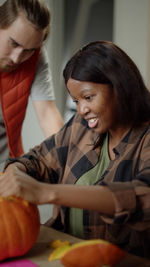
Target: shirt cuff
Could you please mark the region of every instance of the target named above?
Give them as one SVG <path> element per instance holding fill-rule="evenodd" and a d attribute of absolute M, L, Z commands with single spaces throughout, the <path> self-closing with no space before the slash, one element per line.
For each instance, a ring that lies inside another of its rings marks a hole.
<path fill-rule="evenodd" d="M 6 162 L 4 167 L 4 171 L 10 164 L 17 162 L 18 162 L 24 165 L 26 169 L 26 173 L 31 176 L 35 178 L 36 177 L 36 173 L 31 163 L 27 158 L 23 157 L 18 157 L 20 158 L 9 158 Z"/>
<path fill-rule="evenodd" d="M 119 182 L 114 182 L 116 183 L 110 183 L 106 185 L 108 187 L 112 194 L 114 200 L 115 208 L 115 212 L 113 218 L 111 218 L 107 216 L 103 216 L 104 221 L 108 223 L 123 224 L 127 222 L 131 217 L 136 210 L 136 195 L 134 187 L 131 186 L 131 183 L 125 183 L 123 184 Z"/>

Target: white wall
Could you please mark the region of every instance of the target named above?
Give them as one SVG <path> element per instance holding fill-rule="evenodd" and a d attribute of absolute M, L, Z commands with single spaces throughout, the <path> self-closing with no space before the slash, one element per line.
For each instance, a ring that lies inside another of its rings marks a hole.
<path fill-rule="evenodd" d="M 115 0 L 114 9 L 114 42 L 120 46 L 123 50 L 127 52 L 129 56 L 133 59 L 140 70 L 146 83 L 148 83 L 148 70 L 147 72 L 148 65 L 148 61 L 149 45 L 148 41 L 149 27 L 149 0 Z"/>

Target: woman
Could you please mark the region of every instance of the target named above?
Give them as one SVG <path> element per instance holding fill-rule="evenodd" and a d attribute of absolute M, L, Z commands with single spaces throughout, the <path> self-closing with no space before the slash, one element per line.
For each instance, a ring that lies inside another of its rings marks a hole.
<path fill-rule="evenodd" d="M 20 158 L 8 160 L 5 171 L 0 180 L 0 194 L 4 197 L 11 195 L 16 195 L 38 204 L 47 203 L 57 204 L 54 207 L 53 218 L 47 223 L 60 230 L 61 229 L 76 236 L 88 239 L 93 238 L 102 238 L 114 243 L 130 252 L 143 256 L 149 257 L 150 239 L 150 160 L 149 156 L 150 142 L 150 95 L 135 64 L 121 49 L 111 42 L 99 41 L 88 44 L 77 52 L 69 61 L 64 70 L 64 78 L 68 91 L 77 107 L 77 114 L 55 135 L 46 140 L 40 145 L 34 148 Z"/>

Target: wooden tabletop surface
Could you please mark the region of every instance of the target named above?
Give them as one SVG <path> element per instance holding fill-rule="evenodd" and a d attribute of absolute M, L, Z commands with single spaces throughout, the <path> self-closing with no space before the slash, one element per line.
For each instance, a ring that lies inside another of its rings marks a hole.
<path fill-rule="evenodd" d="M 53 240 L 57 240 L 58 239 L 62 241 L 66 241 L 67 240 L 71 242 L 71 243 L 75 243 L 81 241 L 81 239 L 76 238 L 72 236 L 55 230 L 51 228 L 45 226 L 41 226 L 40 231 L 40 233 L 37 241 L 34 246 L 27 254 L 24 258 L 30 259 L 33 263 L 37 264 L 40 267 L 60 267 L 64 266 L 59 262 L 61 261 L 57 260 L 49 262 L 48 259 L 49 256 L 52 251 L 49 245 Z M 145 259 L 135 256 L 136 255 L 127 254 L 124 260 L 117 265 L 116 267 L 150 267 L 150 260 Z"/>
<path fill-rule="evenodd" d="M 8 267 L 12 266 L 13 267 L 21 267 L 26 266 L 24 267 L 30 266 L 34 264 L 38 267 L 64 267 L 59 260 L 55 260 L 50 262 L 48 259 L 52 251 L 50 247 L 50 243 L 53 241 L 58 239 L 62 241 L 70 241 L 71 244 L 81 241 L 81 239 L 76 238 L 72 236 L 55 230 L 51 228 L 45 226 L 41 226 L 40 229 L 40 233 L 37 241 L 31 250 L 25 255 L 21 257 L 14 259 L 8 259 L 3 262 L 5 263 L 0 263 L 0 266 Z M 137 256 L 126 253 L 126 255 L 123 261 L 122 261 L 117 265 L 114 267 L 150 267 L 150 260 L 138 257 Z"/>

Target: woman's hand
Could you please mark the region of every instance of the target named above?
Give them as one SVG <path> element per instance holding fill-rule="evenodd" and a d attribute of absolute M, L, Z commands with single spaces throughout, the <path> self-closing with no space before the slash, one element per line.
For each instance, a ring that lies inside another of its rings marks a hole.
<path fill-rule="evenodd" d="M 32 178 L 28 175 L 26 173 L 25 166 L 20 163 L 14 163 L 9 165 L 5 171 L 0 177 L 0 195 L 3 197 L 7 197 L 13 195 L 20 197 L 30 202 L 38 204 L 41 203 L 42 199 L 42 193 L 43 183 L 39 182 Z"/>

